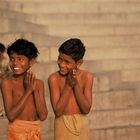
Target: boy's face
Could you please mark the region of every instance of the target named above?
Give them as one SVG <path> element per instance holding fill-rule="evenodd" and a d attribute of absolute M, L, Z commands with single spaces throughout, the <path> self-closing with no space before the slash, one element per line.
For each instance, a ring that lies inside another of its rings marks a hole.
<path fill-rule="evenodd" d="M 11 57 L 10 55 L 9 65 L 11 69 L 14 73 L 14 74 L 19 75 L 20 75 L 27 71 L 31 65 L 31 63 L 29 59 L 25 56 L 23 55 L 19 55 L 16 53 L 12 53 Z"/>
<path fill-rule="evenodd" d="M 7 56 L 6 52 L 0 52 L 1 59 L 5 59 Z"/>
<path fill-rule="evenodd" d="M 74 59 L 73 60 L 71 56 L 64 54 L 60 52 L 58 58 L 57 63 L 59 67 L 59 73 L 64 76 L 68 74 L 72 69 L 77 69 L 78 67 L 77 61 L 76 63 Z"/>
<path fill-rule="evenodd" d="M 0 52 L 0 62 L 1 62 L 6 59 L 7 59 L 7 55 L 6 52 Z"/>

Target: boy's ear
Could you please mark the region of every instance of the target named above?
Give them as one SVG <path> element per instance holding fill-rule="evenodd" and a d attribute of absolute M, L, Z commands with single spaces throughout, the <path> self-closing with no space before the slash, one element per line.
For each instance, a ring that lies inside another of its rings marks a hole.
<path fill-rule="evenodd" d="M 78 68 L 82 65 L 83 61 L 83 59 L 81 59 L 77 61 L 77 68 Z"/>
<path fill-rule="evenodd" d="M 30 62 L 30 66 L 34 65 L 36 63 L 36 59 L 31 59 Z"/>

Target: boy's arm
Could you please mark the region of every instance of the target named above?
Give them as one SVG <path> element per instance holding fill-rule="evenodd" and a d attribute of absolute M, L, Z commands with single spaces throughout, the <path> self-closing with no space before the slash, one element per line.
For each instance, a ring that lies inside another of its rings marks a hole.
<path fill-rule="evenodd" d="M 27 94 L 24 94 L 17 104 L 14 104 L 14 102 L 12 92 L 12 88 L 11 81 L 7 80 L 3 80 L 1 84 L 1 89 L 3 97 L 3 100 L 4 104 L 7 117 L 9 121 L 14 121 L 19 114 L 23 111 L 24 107 L 29 96 L 30 96 L 32 92 L 31 90 L 27 90 L 25 93 Z"/>
<path fill-rule="evenodd" d="M 63 113 L 68 102 L 70 95 L 70 91 L 73 89 L 67 84 L 65 84 L 64 89 L 62 91 L 61 96 L 60 93 L 59 82 L 55 74 L 54 74 L 50 76 L 48 80 L 49 87 L 50 91 L 50 96 L 53 109 L 56 116 L 58 117 L 62 115 L 63 115 Z"/>
<path fill-rule="evenodd" d="M 46 119 L 48 113 L 46 104 L 45 100 L 44 89 L 44 85 L 43 81 L 39 80 L 37 82 L 37 87 L 34 91 L 34 96 L 36 107 L 40 120 L 42 121 Z"/>
<path fill-rule="evenodd" d="M 81 113 L 86 114 L 88 114 L 90 110 L 92 103 L 92 91 L 93 79 L 93 75 L 91 73 L 87 73 L 85 80 L 84 78 L 85 82 L 85 86 L 84 87 L 86 88 L 82 89 L 81 90 L 80 83 L 79 85 L 78 80 L 74 87 L 74 93 L 78 104 L 81 111 Z"/>

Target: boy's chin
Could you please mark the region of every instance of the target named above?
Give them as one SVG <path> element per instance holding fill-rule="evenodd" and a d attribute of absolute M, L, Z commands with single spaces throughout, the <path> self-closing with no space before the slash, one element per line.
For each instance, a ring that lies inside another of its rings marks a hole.
<path fill-rule="evenodd" d="M 62 73 L 60 70 L 59 73 L 61 76 L 67 76 L 69 74 L 67 73 Z"/>
<path fill-rule="evenodd" d="M 13 75 L 17 77 L 20 76 L 24 75 L 26 72 L 27 71 L 20 73 L 13 73 Z"/>

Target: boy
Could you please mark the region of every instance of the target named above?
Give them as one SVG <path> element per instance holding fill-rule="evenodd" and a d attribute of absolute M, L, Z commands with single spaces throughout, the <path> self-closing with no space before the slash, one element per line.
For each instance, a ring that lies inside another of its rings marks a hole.
<path fill-rule="evenodd" d="M 0 63 L 5 57 L 5 51 L 6 49 L 4 44 L 2 43 L 0 43 Z"/>
<path fill-rule="evenodd" d="M 60 46 L 59 50 L 59 54 L 57 62 L 59 69 L 60 70 L 50 75 L 48 80 L 50 92 L 50 96 L 53 109 L 55 114 L 54 133 L 54 139 L 57 140 L 89 140 L 88 122 L 86 116 L 89 112 L 92 104 L 92 92 L 93 76 L 90 72 L 83 70 L 79 69 L 79 68 L 83 62 L 83 57 L 85 53 L 85 47 L 83 43 L 82 43 L 80 39 L 74 38 L 75 39 L 70 39 L 66 41 Z"/>
<path fill-rule="evenodd" d="M 39 140 L 41 139 L 40 132 L 40 126 L 39 120 L 41 120 L 42 121 L 46 119 L 47 115 L 47 109 L 45 101 L 44 89 L 44 85 L 42 80 L 37 79 L 31 70 L 29 70 L 32 65 L 34 64 L 35 60 L 35 59 L 38 55 L 38 51 L 35 45 L 31 42 L 27 40 L 23 39 L 17 39 L 13 44 L 8 47 L 7 52 L 8 55 L 10 59 L 9 61 L 9 65 L 12 71 L 13 71 L 13 75 L 7 78 L 2 81 L 1 87 L 5 109 L 6 114 L 9 121 L 8 130 L 8 140 L 20 140 L 24 139 L 33 140 Z"/>
<path fill-rule="evenodd" d="M 6 58 L 6 48 L 4 44 L 2 43 L 0 43 L 0 82 L 1 84 L 1 80 L 7 76 L 9 75 L 10 71 L 7 65 L 6 64 L 6 60 L 5 62 Z M 3 104 L 0 104 L 0 117 L 3 117 L 5 115 L 3 107 Z"/>
<path fill-rule="evenodd" d="M 1 72 L 2 70 L 2 63 L 4 58 L 5 48 L 4 44 L 0 43 L 0 79 L 4 77 L 2 76 L 5 75 Z M 3 117 L 4 116 L 3 107 L 0 103 L 0 117 Z"/>
<path fill-rule="evenodd" d="M 6 49 L 4 44 L 2 43 L 0 43 L 0 82 L 1 80 L 2 79 L 9 75 L 10 71 L 7 65 L 6 66 L 7 62 L 5 61 L 6 59 Z"/>

